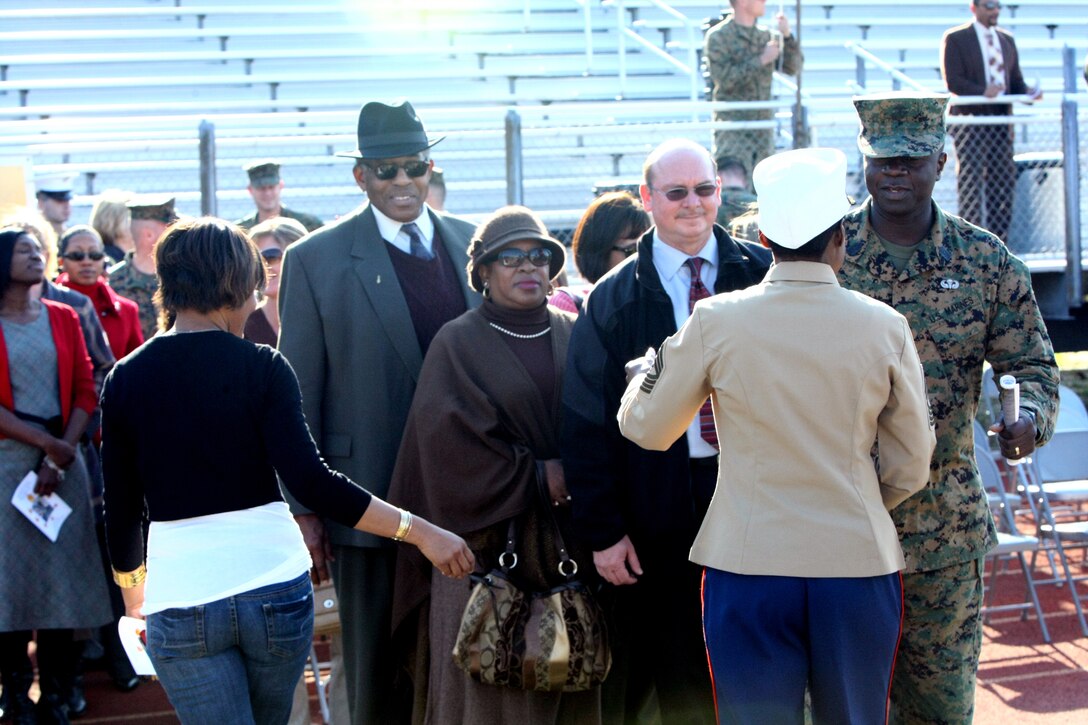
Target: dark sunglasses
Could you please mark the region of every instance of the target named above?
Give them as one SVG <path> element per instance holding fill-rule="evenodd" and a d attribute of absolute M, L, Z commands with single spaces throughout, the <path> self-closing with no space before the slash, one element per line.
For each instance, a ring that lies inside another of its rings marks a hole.
<path fill-rule="evenodd" d="M 404 170 L 408 177 L 413 178 L 417 178 L 426 174 L 430 167 L 429 161 L 416 160 L 401 164 L 391 163 L 373 164 L 375 165 L 367 164 L 367 166 L 375 175 L 379 180 L 390 180 L 396 177 L 400 169 Z"/>
<path fill-rule="evenodd" d="M 269 248 L 261 251 L 260 254 L 267 262 L 273 262 L 281 260 L 283 256 L 283 250 L 276 248 Z"/>
<path fill-rule="evenodd" d="M 82 251 L 77 250 L 63 254 L 62 257 L 67 260 L 78 262 L 82 261 L 88 257 L 93 261 L 100 261 L 107 255 L 102 251 L 94 251 L 86 253 Z"/>
<path fill-rule="evenodd" d="M 527 257 L 533 266 L 542 267 L 550 264 L 552 258 L 552 254 L 551 250 L 543 247 L 538 247 L 525 252 L 519 249 L 504 249 L 495 256 L 502 266 L 514 268 L 521 266 Z"/>
<path fill-rule="evenodd" d="M 1000 2 L 983 2 L 985 3 L 980 3 L 983 8 L 991 10 L 996 9 L 1000 9 L 1002 6 Z"/>
<path fill-rule="evenodd" d="M 677 187 L 666 190 L 652 189 L 661 193 L 670 201 L 676 202 L 687 198 L 691 191 L 686 187 Z M 717 185 L 711 182 L 696 185 L 693 190 L 699 197 L 709 197 L 717 193 Z"/>

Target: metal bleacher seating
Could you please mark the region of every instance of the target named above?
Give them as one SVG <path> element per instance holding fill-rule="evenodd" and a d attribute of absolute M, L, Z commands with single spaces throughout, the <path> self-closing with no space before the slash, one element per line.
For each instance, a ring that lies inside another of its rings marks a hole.
<path fill-rule="evenodd" d="M 644 153 L 666 134 L 705 139 L 708 111 L 660 110 L 689 100 L 691 83 L 662 53 L 684 64 L 690 49 L 673 16 L 646 0 L 401 0 L 393 10 L 378 3 L 176 0 L 0 0 L 0 153 L 30 156 L 36 169 L 81 173 L 75 220 L 88 211 L 97 193 L 108 188 L 176 192 L 183 212 L 199 211 L 196 130 L 202 119 L 215 123 L 219 213 L 229 219 L 249 210 L 241 163 L 262 155 L 284 160 L 288 202 L 332 220 L 361 201 L 345 162 L 331 155 L 353 145 L 354 114 L 364 100 L 409 97 L 431 130 L 450 136 L 434 153 L 447 170 L 451 209 L 471 216 L 485 213 L 506 202 L 503 118 L 512 107 L 524 117 L 525 202 L 549 216 L 583 208 L 598 180 L 637 178 Z M 805 88 L 812 120 L 824 121 L 816 140 L 851 150 L 856 127 L 848 99 L 856 79 L 856 61 L 844 42 L 863 40 L 874 54 L 937 90 L 937 31 L 967 19 L 966 8 L 925 0 L 902 6 L 851 0 L 804 0 Z M 1060 82 L 1060 45 L 1088 48 L 1082 6 L 1063 0 L 1023 2 L 1008 7 L 1002 20 L 1016 31 L 1024 66 L 1052 86 Z M 707 0 L 677 0 L 671 4 L 695 25 L 719 15 L 724 3 Z M 618 18 L 638 21 L 629 28 L 661 52 L 621 39 Z M 887 76 L 870 72 L 868 85 L 873 91 L 891 87 Z M 647 125 L 636 131 L 613 125 L 634 120 Z M 786 13 L 795 23 L 793 3 L 785 3 Z"/>

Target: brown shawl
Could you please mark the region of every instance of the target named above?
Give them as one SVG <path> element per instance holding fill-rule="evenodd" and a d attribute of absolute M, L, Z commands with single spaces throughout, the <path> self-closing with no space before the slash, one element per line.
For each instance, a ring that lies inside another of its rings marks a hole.
<path fill-rule="evenodd" d="M 558 438 L 562 374 L 574 316 L 549 307 L 551 347 L 556 377 L 554 400 L 545 401 L 533 380 L 498 331 L 490 327 L 480 310 L 471 310 L 445 325 L 432 342 L 424 362 L 403 437 L 388 496 L 388 500 L 464 537 L 477 556 L 477 572 L 495 567 L 511 518 L 519 517 L 518 568 L 522 580 L 530 586 L 543 588 L 559 583 L 553 569 L 556 562 L 553 527 L 539 494 L 538 462 L 559 457 Z M 398 549 L 392 621 L 397 650 L 409 655 L 408 669 L 414 673 L 418 719 L 426 690 L 428 605 L 432 567 L 414 546 Z"/>

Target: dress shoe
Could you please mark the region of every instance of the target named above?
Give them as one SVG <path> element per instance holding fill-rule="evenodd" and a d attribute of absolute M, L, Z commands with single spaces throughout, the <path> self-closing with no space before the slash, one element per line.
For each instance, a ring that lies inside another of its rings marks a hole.
<path fill-rule="evenodd" d="M 116 689 L 122 692 L 129 692 L 135 689 L 141 682 L 139 676 L 135 675 L 129 676 L 117 676 L 111 678 Z"/>
<path fill-rule="evenodd" d="M 80 683 L 72 686 L 67 699 L 67 713 L 70 718 L 78 717 L 86 711 L 88 705 L 86 701 L 82 684 Z"/>

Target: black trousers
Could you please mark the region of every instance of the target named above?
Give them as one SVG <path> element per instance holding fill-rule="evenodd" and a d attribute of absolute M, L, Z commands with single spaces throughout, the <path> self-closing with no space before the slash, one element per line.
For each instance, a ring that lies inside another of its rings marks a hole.
<path fill-rule="evenodd" d="M 1016 178 L 1016 171 L 1013 156 L 1013 128 L 1008 124 L 989 126 L 952 126 L 950 131 L 954 141 L 957 157 L 957 186 L 959 202 L 959 214 L 967 221 L 987 229 L 1005 241 L 1010 223 Z"/>
<path fill-rule="evenodd" d="M 637 584 L 619 587 L 607 585 L 602 594 L 602 603 L 609 615 L 610 636 L 613 652 L 613 668 L 602 686 L 602 714 L 605 725 L 621 725 L 638 721 L 640 716 L 652 718 L 655 704 L 663 724 L 712 724 L 716 722 L 713 695 L 702 625 L 701 581 L 703 569 L 687 560 L 691 541 L 646 543 L 637 551 L 644 573 Z M 700 522 L 713 493 L 717 470 L 716 458 L 691 462 L 691 487 L 696 516 Z"/>

